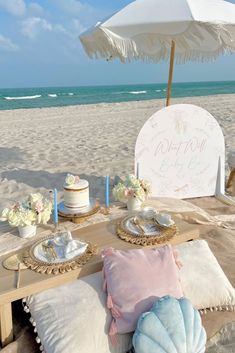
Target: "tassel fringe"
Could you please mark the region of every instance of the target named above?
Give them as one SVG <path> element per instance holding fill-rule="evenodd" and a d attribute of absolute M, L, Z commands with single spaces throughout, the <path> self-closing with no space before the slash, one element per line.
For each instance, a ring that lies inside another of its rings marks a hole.
<path fill-rule="evenodd" d="M 102 258 L 106 256 L 109 256 L 113 254 L 114 250 L 114 249 L 110 247 L 108 248 L 107 248 L 103 250 L 102 250 L 101 254 Z"/>
<path fill-rule="evenodd" d="M 117 345 L 118 344 L 117 333 L 117 327 L 116 320 L 114 319 L 121 317 L 121 315 L 119 311 L 114 307 L 111 295 L 109 294 L 108 293 L 107 300 L 107 306 L 111 311 L 113 318 L 113 319 L 110 326 L 109 333 L 110 339 L 113 346 Z"/>
<path fill-rule="evenodd" d="M 200 309 L 199 311 L 201 315 L 206 315 L 210 310 L 210 312 L 219 311 L 235 311 L 235 305 L 226 305 L 224 306 L 217 306 L 211 307 L 204 309 Z"/>
<path fill-rule="evenodd" d="M 108 294 L 107 297 L 107 307 L 110 309 L 114 308 L 113 307 L 113 303 L 112 298 L 110 294 Z"/>
<path fill-rule="evenodd" d="M 110 326 L 109 335 L 112 345 L 114 346 L 118 344 L 117 331 L 117 327 L 115 319 L 113 319 L 111 324 Z"/>
<path fill-rule="evenodd" d="M 80 39 L 85 50 L 90 58 L 104 58 L 108 60 L 119 58 L 122 62 L 126 62 L 140 59 L 149 62 L 158 62 L 162 60 L 169 60 L 171 43 L 174 39 L 176 46 L 175 58 L 177 63 L 182 64 L 188 61 L 195 61 L 206 62 L 215 60 L 220 54 L 231 53 L 235 52 L 235 26 L 231 24 L 226 24 L 220 23 L 216 24 L 207 22 L 192 22 L 184 32 L 177 35 L 173 35 L 169 36 L 161 34 L 149 33 L 135 36 L 131 38 L 124 38 L 117 35 L 105 28 L 101 25 L 96 27 L 93 32 L 89 32 L 82 35 Z M 218 48 L 210 52 L 205 49 L 192 49 L 192 46 L 196 48 L 200 48 L 200 45 L 203 41 L 202 30 L 214 40 L 218 43 Z M 154 47 L 160 49 L 153 54 Z"/>
<path fill-rule="evenodd" d="M 107 308 L 111 310 L 112 316 L 115 318 L 121 318 L 122 315 L 121 314 L 119 310 L 114 306 L 111 295 L 109 294 L 108 293 L 107 300 Z"/>
<path fill-rule="evenodd" d="M 177 250 L 173 250 L 173 254 L 175 261 L 176 264 L 179 270 L 183 267 L 183 265 L 181 261 L 180 261 L 178 257 L 179 255 L 179 254 Z"/>

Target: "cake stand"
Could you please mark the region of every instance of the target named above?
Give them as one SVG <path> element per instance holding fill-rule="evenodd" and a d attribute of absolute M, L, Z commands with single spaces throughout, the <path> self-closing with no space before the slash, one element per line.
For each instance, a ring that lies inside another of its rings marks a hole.
<path fill-rule="evenodd" d="M 58 215 L 74 223 L 80 223 L 84 222 L 87 218 L 93 215 L 99 211 L 100 209 L 100 205 L 99 201 L 93 198 L 90 198 L 90 202 L 88 206 L 87 207 L 79 208 L 69 208 L 65 207 L 64 202 L 63 200 L 58 206 Z"/>

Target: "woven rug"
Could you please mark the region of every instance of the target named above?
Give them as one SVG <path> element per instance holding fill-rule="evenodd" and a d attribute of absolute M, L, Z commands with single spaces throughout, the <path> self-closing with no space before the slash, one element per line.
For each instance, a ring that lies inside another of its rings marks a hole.
<path fill-rule="evenodd" d="M 225 205 L 213 198 L 201 198 L 189 201 L 191 202 L 163 200 L 154 201 L 154 206 L 163 211 L 170 211 L 174 213 L 190 223 L 194 223 L 198 224 L 202 238 L 206 239 L 224 271 L 235 288 L 235 270 L 234 266 L 235 242 L 235 231 L 234 229 L 235 207 Z M 204 326 L 205 326 L 209 337 L 206 353 L 235 353 L 235 313 L 222 313 L 210 313 L 202 318 Z M 1 350 L 1 353 L 39 353 L 38 347 L 35 343 L 35 336 L 27 321 L 22 321 L 21 305 L 18 303 L 18 310 L 14 310 L 15 317 L 14 320 L 14 328 L 16 340 L 5 348 Z M 126 215 L 127 211 L 116 206 L 113 207 L 110 215 L 106 216 L 99 214 L 95 215 L 82 224 L 64 224 L 71 230 L 72 230 L 92 224 L 118 218 Z M 11 242 L 15 247 L 19 248 L 19 241 L 14 234 L 13 235 L 6 225 L 0 229 L 0 249 L 1 247 L 1 240 L 4 245 L 4 253 L 10 252 L 10 246 L 7 246 L 7 240 Z M 21 247 L 26 246 L 25 241 L 20 246 Z"/>

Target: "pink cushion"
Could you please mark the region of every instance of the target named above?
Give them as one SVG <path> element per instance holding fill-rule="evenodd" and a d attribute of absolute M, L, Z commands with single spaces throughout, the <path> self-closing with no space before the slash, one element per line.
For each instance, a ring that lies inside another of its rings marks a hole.
<path fill-rule="evenodd" d="M 125 251 L 121 251 L 110 248 L 103 251 L 104 269 L 103 267 L 104 277 L 104 289 L 107 290 L 107 306 L 111 311 L 113 319 L 110 328 L 109 334 L 112 336 L 118 333 L 126 333 L 134 331 L 140 314 L 149 310 L 157 298 L 168 295 L 178 298 L 182 297 L 183 295 L 179 279 L 179 269 L 176 263 L 175 256 L 170 244 L 162 247 L 153 249 L 137 249 Z"/>

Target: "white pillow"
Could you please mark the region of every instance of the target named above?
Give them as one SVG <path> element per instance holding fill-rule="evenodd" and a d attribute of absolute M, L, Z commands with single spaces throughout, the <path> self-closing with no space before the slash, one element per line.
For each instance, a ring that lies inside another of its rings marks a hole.
<path fill-rule="evenodd" d="M 29 306 L 30 312 L 35 323 L 39 339 L 39 337 L 46 353 L 124 353 L 131 348 L 131 340 L 132 336 L 130 334 L 122 335 L 118 335 L 118 344 L 114 346 L 109 342 L 108 331 L 112 318 L 109 310 L 106 309 L 106 295 L 102 288 L 102 273 L 99 272 L 62 286 L 45 291 L 27 298 L 27 305 Z"/>
<path fill-rule="evenodd" d="M 205 240 L 197 240 L 181 244 L 174 247 L 179 253 L 179 260 L 182 262 L 183 266 L 180 271 L 181 284 L 185 297 L 188 298 L 197 309 L 205 309 L 209 308 L 212 310 L 233 310 L 235 307 L 235 291 L 216 259 Z"/>
<path fill-rule="evenodd" d="M 103 281 L 101 272 L 99 272 L 65 285 L 45 291 L 27 298 L 27 303 L 29 307 L 32 317 L 36 324 L 37 331 L 43 345 L 46 353 L 124 353 L 130 349 L 132 336 L 128 334 L 124 335 L 118 335 L 119 345 L 113 346 L 110 342 L 108 336 L 108 331 L 111 321 L 110 311 L 106 309 L 106 295 L 103 291 L 102 286 Z M 190 299 L 193 305 L 198 309 L 203 309 L 210 308 L 213 310 L 232 309 L 235 304 L 235 291 L 217 261 L 205 240 L 196 240 L 173 247 L 179 252 L 179 257 L 183 264 L 180 274 L 181 283 L 185 296 Z"/>

